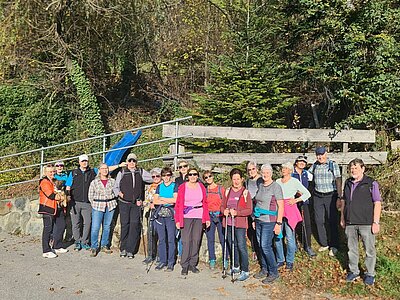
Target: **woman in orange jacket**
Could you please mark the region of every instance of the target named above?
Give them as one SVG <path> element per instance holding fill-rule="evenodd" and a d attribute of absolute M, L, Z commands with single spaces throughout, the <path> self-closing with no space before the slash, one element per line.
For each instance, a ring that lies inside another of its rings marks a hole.
<path fill-rule="evenodd" d="M 53 165 L 46 165 L 43 170 L 44 177 L 39 181 L 39 209 L 38 213 L 42 214 L 44 227 L 43 228 L 42 238 L 43 258 L 53 258 L 57 257 L 57 254 L 69 252 L 68 250 L 63 248 L 62 241 L 65 225 L 65 218 L 64 213 L 57 201 L 61 199 L 56 193 L 53 181 L 54 179 L 55 169 Z M 50 239 L 52 235 L 53 241 L 53 250 L 50 246 Z"/>

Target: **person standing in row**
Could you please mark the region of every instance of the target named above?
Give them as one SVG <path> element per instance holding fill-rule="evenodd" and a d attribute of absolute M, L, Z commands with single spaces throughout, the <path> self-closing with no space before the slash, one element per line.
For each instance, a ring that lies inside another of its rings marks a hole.
<path fill-rule="evenodd" d="M 359 268 L 359 238 L 361 237 L 366 255 L 365 264 L 367 271 L 364 278 L 365 285 L 373 285 L 375 281 L 376 250 L 375 246 L 376 240 L 376 236 L 380 230 L 380 218 L 382 207 L 382 200 L 379 189 L 378 183 L 372 178 L 364 174 L 365 170 L 364 162 L 360 159 L 354 159 L 349 164 L 351 178 L 347 179 L 344 186 L 344 198 L 341 203 L 341 219 L 340 224 L 345 230 L 347 238 L 349 265 L 349 272 L 346 277 L 346 282 L 352 282 L 359 278 L 360 271 Z"/>
<path fill-rule="evenodd" d="M 215 231 L 217 231 L 219 240 L 221 244 L 223 253 L 225 252 L 224 245 L 224 237 L 222 223 L 221 205 L 223 200 L 225 196 L 225 188 L 221 185 L 216 184 L 214 181 L 214 177 L 210 170 L 203 173 L 203 179 L 207 186 L 206 188 L 207 202 L 210 218 L 210 227 L 206 229 L 207 242 L 209 257 L 209 266 L 211 270 L 215 269 L 216 262 L 215 245 Z"/>
<path fill-rule="evenodd" d="M 311 227 L 310 201 L 309 198 L 308 200 L 299 202 L 297 204 L 299 210 L 302 215 L 303 222 L 302 227 L 302 245 L 309 257 L 315 257 L 316 255 L 311 246 L 311 236 L 312 232 Z M 309 188 L 309 184 L 313 179 L 313 175 L 304 168 L 307 166 L 307 156 L 298 156 L 295 161 L 293 173 L 290 175 L 294 178 L 298 179 L 307 190 Z"/>
<path fill-rule="evenodd" d="M 100 246 L 101 251 L 108 254 L 112 253 L 112 252 L 109 246 L 110 236 L 110 230 L 113 217 L 117 203 L 116 198 L 113 192 L 113 188 L 115 180 L 109 176 L 109 167 L 104 163 L 99 166 L 99 172 L 95 179 L 91 182 L 88 195 L 92 208 L 91 244 L 91 256 L 93 257 L 97 256 L 99 249 L 99 245 L 98 241 L 100 228 L 103 223 L 103 225 Z"/>
<path fill-rule="evenodd" d="M 221 208 L 225 217 L 225 230 L 227 230 L 227 239 L 229 248 L 231 253 L 230 257 L 234 263 L 232 266 L 232 272 L 237 273 L 241 272 L 237 280 L 239 281 L 243 281 L 249 278 L 249 264 L 246 237 L 246 233 L 248 226 L 248 218 L 252 213 L 252 200 L 249 192 L 243 185 L 243 174 L 241 170 L 235 168 L 231 170 L 230 175 L 232 186 L 226 190 L 226 198 L 223 202 Z M 232 255 L 233 246 L 236 251 L 234 251 L 234 255 Z M 232 235 L 232 229 L 234 229 L 234 238 Z"/>
<path fill-rule="evenodd" d="M 127 167 L 123 168 L 117 175 L 113 190 L 115 195 L 118 195 L 119 199 L 119 207 L 121 228 L 120 247 L 120 257 L 126 257 L 133 259 L 135 250 L 140 237 L 141 227 L 141 208 L 144 197 L 144 193 L 145 183 L 152 183 L 153 181 L 150 173 L 145 170 L 137 167 L 137 157 L 134 153 L 130 153 L 127 157 Z"/>
<path fill-rule="evenodd" d="M 342 183 L 340 171 L 338 164 L 328 158 L 326 148 L 322 146 L 318 146 L 315 151 L 317 160 L 311 167 L 309 170 L 313 175 L 315 185 L 313 195 L 313 205 L 317 230 L 318 234 L 319 242 L 321 246 L 318 251 L 321 252 L 329 250 L 329 256 L 335 256 L 338 250 L 338 209 L 341 205 L 342 191 Z M 330 239 L 328 242 L 327 232 L 325 225 L 325 215 L 326 215 L 329 223 Z"/>
<path fill-rule="evenodd" d="M 200 244 L 203 229 L 203 225 L 205 222 L 207 229 L 210 225 L 209 212 L 207 204 L 206 190 L 203 184 L 198 181 L 199 174 L 198 170 L 194 168 L 190 168 L 188 171 L 188 182 L 184 182 L 179 186 L 175 208 L 175 221 L 177 229 L 181 229 L 182 249 L 181 265 L 182 267 L 181 275 L 185 276 L 188 275 L 188 271 L 195 273 L 200 273 L 199 269 L 196 267 L 198 263 Z"/>
<path fill-rule="evenodd" d="M 158 238 L 158 253 L 160 260 L 159 264 L 155 268 L 157 271 L 166 268 L 166 271 L 171 272 L 174 270 L 175 258 L 175 234 L 174 207 L 176 200 L 176 195 L 174 192 L 175 184 L 172 180 L 172 171 L 170 167 L 166 167 L 161 170 L 162 183 L 157 188 L 155 193 L 153 202 L 156 208 L 154 216 L 155 220 L 154 223 Z"/>

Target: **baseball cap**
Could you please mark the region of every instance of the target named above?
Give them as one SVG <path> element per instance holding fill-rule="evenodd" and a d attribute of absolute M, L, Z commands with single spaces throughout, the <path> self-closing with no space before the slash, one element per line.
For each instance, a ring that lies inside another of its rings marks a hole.
<path fill-rule="evenodd" d="M 323 146 L 318 146 L 315 151 L 316 155 L 321 155 L 325 153 L 326 152 L 326 148 Z"/>
<path fill-rule="evenodd" d="M 79 156 L 79 162 L 86 161 L 84 160 L 88 161 L 89 160 L 87 155 L 85 154 L 83 154 Z"/>
<path fill-rule="evenodd" d="M 137 157 L 136 154 L 132 153 L 130 153 L 127 157 L 127 159 L 125 160 L 129 161 L 131 159 L 135 159 L 133 160 L 137 161 Z"/>
<path fill-rule="evenodd" d="M 307 156 L 301 155 L 297 157 L 295 161 L 295 162 L 302 161 L 306 163 L 307 163 Z"/>

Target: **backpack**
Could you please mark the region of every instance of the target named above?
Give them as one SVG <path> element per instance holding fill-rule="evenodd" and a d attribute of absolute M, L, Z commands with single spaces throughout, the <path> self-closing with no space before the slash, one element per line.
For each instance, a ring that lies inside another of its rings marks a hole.
<path fill-rule="evenodd" d="M 248 189 L 247 191 L 246 187 L 242 192 L 242 193 L 239 197 L 239 199 L 242 195 L 244 198 L 245 202 L 247 202 Z M 229 196 L 228 198 L 231 189 L 230 187 L 226 189 L 225 194 L 225 195 L 228 200 Z"/>
<path fill-rule="evenodd" d="M 329 159 L 328 160 L 328 171 L 332 173 L 334 176 L 334 161 L 333 161 Z M 315 168 L 318 163 L 319 162 L 314 162 L 312 166 L 310 167 L 308 171 L 312 173 L 314 176 L 314 172 Z"/>
<path fill-rule="evenodd" d="M 221 200 L 222 198 L 222 186 L 220 185 L 218 185 L 218 189 L 217 193 L 219 196 Z M 215 192 L 209 192 L 208 187 L 206 189 L 206 195 L 207 197 L 209 193 L 211 194 L 215 194 Z"/>

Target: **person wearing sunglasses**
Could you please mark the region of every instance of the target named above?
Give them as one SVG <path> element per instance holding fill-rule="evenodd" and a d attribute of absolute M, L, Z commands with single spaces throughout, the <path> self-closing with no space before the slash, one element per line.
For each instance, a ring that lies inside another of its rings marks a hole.
<path fill-rule="evenodd" d="M 134 153 L 130 153 L 127 157 L 127 166 L 122 169 L 117 175 L 113 190 L 115 195 L 118 195 L 121 227 L 120 240 L 120 257 L 126 257 L 130 259 L 134 259 L 134 253 L 136 246 L 139 241 L 141 230 L 141 209 L 144 198 L 145 183 L 149 184 L 153 182 L 153 179 L 148 171 L 138 168 L 137 163 L 137 157 Z"/>
<path fill-rule="evenodd" d="M 162 270 L 166 268 L 166 271 L 171 272 L 173 271 L 175 262 L 175 234 L 174 207 L 176 199 L 176 193 L 174 193 L 175 184 L 172 179 L 172 168 L 166 167 L 161 170 L 162 183 L 157 188 L 155 193 L 153 202 L 156 208 L 154 216 L 155 220 L 154 222 L 158 237 L 158 252 L 160 260 L 159 264 L 156 266 L 155 270 Z"/>
<path fill-rule="evenodd" d="M 181 237 L 183 246 L 182 251 L 181 264 L 182 268 L 181 275 L 185 276 L 188 275 L 188 271 L 195 273 L 200 273 L 199 269 L 196 267 L 198 262 L 200 245 L 203 228 L 202 224 L 206 224 L 207 229 L 210 225 L 210 219 L 207 201 L 206 190 L 203 184 L 198 181 L 199 173 L 196 168 L 189 168 L 187 175 L 188 175 L 188 181 L 179 186 L 175 208 L 175 218 L 176 228 L 181 230 Z"/>
<path fill-rule="evenodd" d="M 203 179 L 207 186 L 206 188 L 207 202 L 210 218 L 210 227 L 206 229 L 207 242 L 209 257 L 209 266 L 211 270 L 215 269 L 216 262 L 215 245 L 215 232 L 217 229 L 219 240 L 224 252 L 224 237 L 222 223 L 221 205 L 223 200 L 225 196 L 225 188 L 221 185 L 215 184 L 213 175 L 211 171 L 208 170 L 203 173 Z"/>
<path fill-rule="evenodd" d="M 189 165 L 187 161 L 183 160 L 181 160 L 178 165 L 179 175 L 179 176 L 175 178 L 175 181 L 176 189 L 179 188 L 180 185 L 186 181 L 187 181 L 187 175 L 189 167 Z"/>
<path fill-rule="evenodd" d="M 154 226 L 154 217 L 155 207 L 153 201 L 156 190 L 158 186 L 162 182 L 161 177 L 161 168 L 156 167 L 149 171 L 154 182 L 147 186 L 145 192 L 145 199 L 143 203 L 144 209 L 144 215 L 147 226 L 147 232 L 146 230 L 147 240 L 147 255 L 143 263 L 147 265 L 151 263 L 152 261 L 156 260 L 157 252 L 157 235 Z"/>

